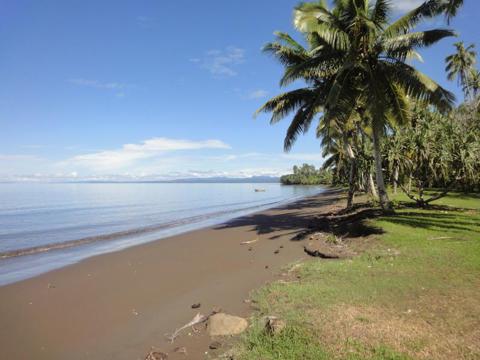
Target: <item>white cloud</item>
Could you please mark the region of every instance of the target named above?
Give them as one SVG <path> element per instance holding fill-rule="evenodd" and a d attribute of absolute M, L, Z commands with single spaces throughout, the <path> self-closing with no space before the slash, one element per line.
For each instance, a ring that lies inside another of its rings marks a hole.
<path fill-rule="evenodd" d="M 247 97 L 250 99 L 258 99 L 265 98 L 268 94 L 269 92 L 265 90 L 261 89 L 257 89 L 249 93 Z"/>
<path fill-rule="evenodd" d="M 94 171 L 117 170 L 134 165 L 137 161 L 154 158 L 168 152 L 184 150 L 213 149 L 230 149 L 230 146 L 219 140 L 213 140 L 197 141 L 177 139 L 159 138 L 155 138 L 146 140 L 139 144 L 124 144 L 121 149 L 113 150 L 109 150 L 86 154 L 77 155 L 59 164 L 61 166 L 80 166 Z"/>
<path fill-rule="evenodd" d="M 189 62 L 200 64 L 201 67 L 206 69 L 213 75 L 217 77 L 231 77 L 237 75 L 235 68 L 245 61 L 245 50 L 234 46 L 230 46 L 222 50 L 211 50 L 207 51 L 203 58 L 191 58 Z"/>
<path fill-rule="evenodd" d="M 148 29 L 153 27 L 153 24 L 152 19 L 146 16 L 137 16 L 136 19 L 137 25 L 145 29 Z"/>
<path fill-rule="evenodd" d="M 422 4 L 425 0 L 395 0 L 391 2 L 393 9 L 398 12 L 406 12 L 411 10 L 417 7 Z"/>
<path fill-rule="evenodd" d="M 115 82 L 102 82 L 97 80 L 78 78 L 72 78 L 74 79 L 69 79 L 68 82 L 69 82 L 76 85 L 94 88 L 100 89 L 113 90 L 120 90 L 125 88 L 129 86 L 126 84 Z"/>
<path fill-rule="evenodd" d="M 264 175 L 279 176 L 291 172 L 293 165 L 308 163 L 319 166 L 324 162 L 320 152 L 293 153 L 245 152 L 231 153 L 229 145 L 219 140 L 208 140 L 198 141 L 163 138 L 152 138 L 142 142 L 125 144 L 117 149 L 109 149 L 101 151 L 84 152 L 63 160 L 41 158 L 34 155 L 22 155 L 0 154 L 0 181 L 129 181 L 144 181 L 199 177 L 214 177 L 218 176 L 233 177 L 247 177 Z M 215 151 L 200 151 L 214 148 Z"/>
<path fill-rule="evenodd" d="M 0 161 L 13 161 L 32 160 L 40 160 L 41 158 L 35 155 L 23 155 L 11 154 L 0 154 Z"/>

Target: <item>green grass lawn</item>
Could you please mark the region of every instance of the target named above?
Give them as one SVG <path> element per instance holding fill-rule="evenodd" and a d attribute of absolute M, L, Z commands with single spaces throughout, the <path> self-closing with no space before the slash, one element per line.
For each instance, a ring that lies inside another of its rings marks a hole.
<path fill-rule="evenodd" d="M 395 215 L 366 220 L 366 225 L 383 229 L 383 235 L 374 235 L 377 239 L 369 250 L 352 259 L 326 261 L 313 259 L 304 263 L 293 265 L 285 281 L 276 282 L 255 292 L 253 299 L 258 309 L 252 327 L 239 344 L 237 350 L 241 359 L 437 359 L 480 359 L 480 195 L 452 194 L 433 204 L 443 206 L 430 209 L 404 207 L 397 210 Z M 264 334 L 262 317 L 266 315 L 273 315 L 286 319 L 288 326 L 284 332 L 274 337 Z M 408 201 L 400 194 L 393 198 L 397 201 Z"/>

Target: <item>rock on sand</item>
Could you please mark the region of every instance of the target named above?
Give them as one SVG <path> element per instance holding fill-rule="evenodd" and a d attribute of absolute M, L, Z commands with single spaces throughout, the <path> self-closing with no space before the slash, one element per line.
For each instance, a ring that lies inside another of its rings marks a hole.
<path fill-rule="evenodd" d="M 239 317 L 230 315 L 223 313 L 217 313 L 209 318 L 207 327 L 209 336 L 225 336 L 236 335 L 242 333 L 248 327 L 248 323 L 246 319 Z"/>

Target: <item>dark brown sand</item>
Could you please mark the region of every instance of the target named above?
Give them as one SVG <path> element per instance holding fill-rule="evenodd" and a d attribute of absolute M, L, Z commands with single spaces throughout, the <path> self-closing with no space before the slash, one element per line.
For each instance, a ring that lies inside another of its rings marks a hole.
<path fill-rule="evenodd" d="M 152 348 L 168 353 L 170 359 L 206 359 L 205 352 L 213 353 L 207 348 L 211 341 L 203 330 L 197 333 L 187 330 L 171 344 L 164 336 L 190 321 L 198 311 L 207 315 L 215 306 L 233 315 L 248 316 L 251 310 L 245 301 L 251 290 L 279 276 L 282 267 L 293 261 L 305 258 L 302 241 L 291 241 L 295 235 L 306 229 L 314 214 L 330 211 L 339 196 L 338 192 L 330 191 L 319 196 L 308 198 L 281 208 L 273 209 L 240 218 L 219 226 L 200 230 L 88 259 L 77 264 L 0 288 L 0 359 L 18 360 L 25 359 L 143 359 Z M 186 347 L 188 356 L 174 352 L 175 347 Z M 241 245 L 241 242 L 257 239 L 252 245 Z M 201 303 L 200 309 L 191 309 L 193 303 Z"/>

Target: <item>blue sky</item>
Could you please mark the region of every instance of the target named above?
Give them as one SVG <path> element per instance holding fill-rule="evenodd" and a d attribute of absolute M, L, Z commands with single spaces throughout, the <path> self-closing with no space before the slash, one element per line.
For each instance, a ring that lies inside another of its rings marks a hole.
<path fill-rule="evenodd" d="M 309 162 L 319 166 L 322 161 L 318 142 L 313 132 L 300 138 L 291 153 L 283 154 L 282 145 L 288 119 L 274 127 L 269 125 L 267 116 L 253 117 L 253 113 L 268 97 L 279 93 L 278 82 L 282 68 L 260 50 L 263 44 L 273 39 L 272 31 L 281 30 L 296 35 L 291 24 L 292 10 L 297 1 L 262 0 L 226 1 L 222 0 L 130 1 L 97 0 L 69 1 L 0 0 L 0 178 L 76 178 L 93 177 L 116 178 L 153 178 L 225 175 L 229 176 L 274 175 L 285 173 L 296 163 Z M 455 83 L 447 82 L 443 60 L 458 39 L 449 39 L 421 54 L 425 61 L 419 68 L 462 98 Z M 452 24 L 466 43 L 477 42 L 480 34 L 476 20 L 480 10 L 480 3 L 475 0 L 465 0 L 466 4 Z M 421 1 L 393 1 L 398 13 L 409 8 Z M 440 19 L 430 26 L 444 25 Z"/>

